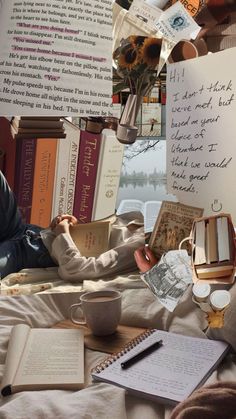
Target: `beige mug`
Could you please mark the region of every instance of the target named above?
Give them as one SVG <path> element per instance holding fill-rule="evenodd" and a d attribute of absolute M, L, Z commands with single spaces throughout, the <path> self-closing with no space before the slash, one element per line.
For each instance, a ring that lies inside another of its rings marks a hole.
<path fill-rule="evenodd" d="M 170 54 L 168 58 L 168 62 L 170 63 L 174 63 L 198 57 L 199 56 L 197 47 L 190 41 L 186 40 L 181 40 L 175 45 Z"/>
<path fill-rule="evenodd" d="M 99 336 L 103 336 L 113 334 L 116 330 L 120 320 L 121 314 L 121 294 L 119 291 L 111 290 L 102 290 L 100 291 L 89 292 L 84 294 L 80 297 L 80 302 L 75 304 L 71 305 L 69 310 L 71 319 L 73 323 L 81 325 L 87 325 L 91 330 L 93 334 Z M 77 312 L 80 308 L 80 314 L 83 313 L 83 316 L 77 317 Z"/>

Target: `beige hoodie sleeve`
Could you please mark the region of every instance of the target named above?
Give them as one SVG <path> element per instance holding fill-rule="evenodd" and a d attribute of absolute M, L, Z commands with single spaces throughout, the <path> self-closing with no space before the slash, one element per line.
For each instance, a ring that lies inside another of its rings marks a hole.
<path fill-rule="evenodd" d="M 119 227 L 112 231 L 112 242 L 118 244 L 118 245 L 97 257 L 83 257 L 74 243 L 70 235 L 64 233 L 57 236 L 52 243 L 52 256 L 57 262 L 59 266 L 58 271 L 59 275 L 65 280 L 81 282 L 85 279 L 92 279 L 110 276 L 114 274 L 119 274 L 136 269 L 136 265 L 134 257 L 134 251 L 139 247 L 144 245 L 144 237 L 143 228 L 139 228 L 135 233 L 129 233 L 127 228 Z M 119 240 L 122 235 L 123 241 Z"/>

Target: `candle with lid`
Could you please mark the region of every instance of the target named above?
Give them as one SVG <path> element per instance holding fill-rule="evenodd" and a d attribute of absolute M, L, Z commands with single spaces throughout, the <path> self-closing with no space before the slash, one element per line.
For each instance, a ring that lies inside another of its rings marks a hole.
<path fill-rule="evenodd" d="M 195 301 L 201 302 L 206 301 L 210 293 L 211 289 L 209 284 L 205 283 L 196 283 L 195 285 L 194 283 L 192 290 L 194 297 L 197 300 Z"/>
<path fill-rule="evenodd" d="M 210 303 L 213 310 L 220 311 L 226 308 L 230 303 L 230 295 L 229 291 L 225 290 L 215 290 L 210 296 Z"/>

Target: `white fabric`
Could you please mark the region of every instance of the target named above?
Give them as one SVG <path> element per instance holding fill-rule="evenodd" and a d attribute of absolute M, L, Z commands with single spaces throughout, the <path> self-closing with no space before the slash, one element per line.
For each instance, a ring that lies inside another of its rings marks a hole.
<path fill-rule="evenodd" d="M 6 398 L 0 399 L 0 419 L 51 419 L 56 418 L 63 419 L 67 418 L 74 419 L 122 419 L 168 419 L 172 408 L 126 394 L 123 389 L 103 383 L 91 383 L 89 371 L 107 355 L 94 351 L 86 350 L 85 362 L 86 378 L 86 385 L 91 384 L 86 388 L 77 392 L 56 390 L 32 392 L 22 392 Z M 195 336 L 205 336 L 202 330 L 205 326 L 204 314 L 191 300 L 191 288 L 188 289 L 175 311 L 170 313 L 160 305 L 150 291 L 144 285 L 137 274 L 126 276 L 120 276 L 112 280 L 84 281 L 82 291 L 112 287 L 122 291 L 122 317 L 121 322 L 128 325 L 144 327 L 156 327 L 174 332 Z M 78 300 L 80 293 L 68 293 L 64 294 L 43 294 L 35 296 L 1 297 L 0 304 L 0 381 L 2 375 L 10 332 L 12 325 L 23 322 L 35 327 L 50 327 L 68 316 L 68 307 Z M 217 380 L 236 380 L 236 363 L 230 355 L 220 368 L 212 374 L 206 383 L 211 383 Z M 226 326 L 228 338 L 236 344 L 235 319 L 236 313 L 234 309 L 229 316 L 229 322 Z M 232 290 L 232 307 L 235 306 L 236 291 L 235 284 Z"/>
<path fill-rule="evenodd" d="M 48 235 L 42 236 L 44 243 L 49 250 L 54 260 L 56 260 L 59 266 L 58 271 L 60 277 L 65 280 L 75 282 L 81 282 L 85 279 L 90 279 L 102 277 L 106 277 L 123 272 L 128 272 L 136 267 L 134 256 L 134 251 L 139 247 L 144 245 L 145 239 L 143 225 L 143 217 L 141 213 L 135 212 L 129 212 L 117 217 L 115 222 L 112 225 L 109 246 L 109 250 L 98 257 L 83 257 L 69 234 L 59 234 L 53 241 L 50 234 L 48 243 Z"/>

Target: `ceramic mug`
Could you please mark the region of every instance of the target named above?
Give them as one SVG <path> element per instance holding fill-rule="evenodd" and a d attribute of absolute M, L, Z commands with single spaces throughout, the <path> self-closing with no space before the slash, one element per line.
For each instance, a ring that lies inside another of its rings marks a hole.
<path fill-rule="evenodd" d="M 186 40 L 182 40 L 176 44 L 172 50 L 168 58 L 168 63 L 173 63 L 198 57 L 199 56 L 197 47 L 190 41 Z"/>
<path fill-rule="evenodd" d="M 109 335 L 115 332 L 119 323 L 121 315 L 121 294 L 119 291 L 111 290 L 103 290 L 99 291 L 84 293 L 80 298 L 80 302 L 72 305 L 69 310 L 70 312 L 70 317 L 73 323 L 81 325 L 87 325 L 91 330 L 94 335 L 101 336 Z M 80 311 L 80 316 L 78 315 L 78 311 Z M 81 312 L 82 311 L 83 315 L 81 318 Z"/>

